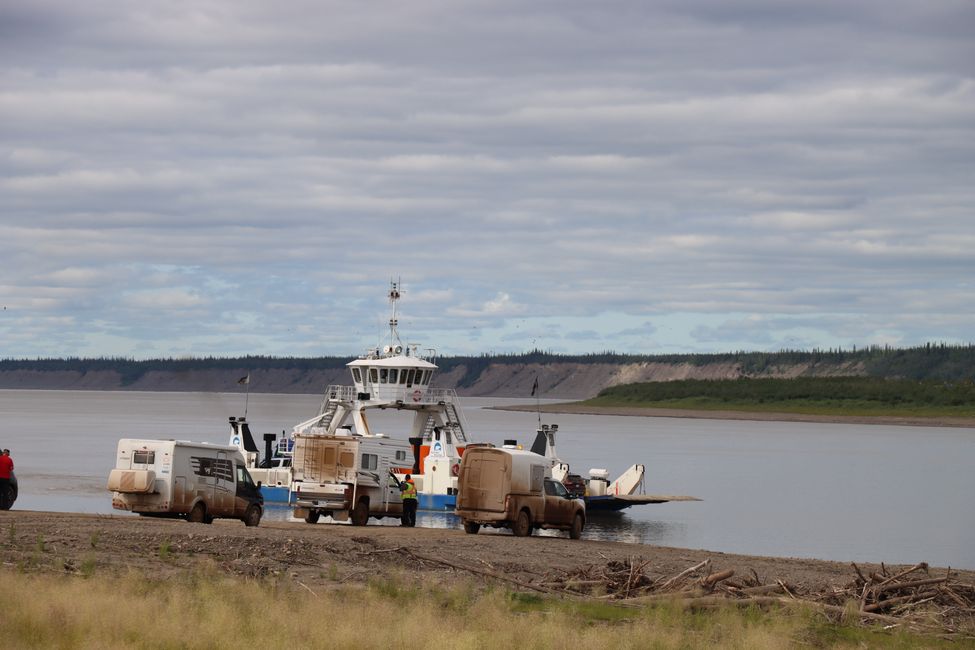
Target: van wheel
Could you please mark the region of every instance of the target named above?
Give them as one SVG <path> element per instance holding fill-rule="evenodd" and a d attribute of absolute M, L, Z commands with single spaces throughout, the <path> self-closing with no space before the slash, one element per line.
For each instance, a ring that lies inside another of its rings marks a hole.
<path fill-rule="evenodd" d="M 196 503 L 187 516 L 187 520 L 192 523 L 206 523 L 207 516 L 206 515 L 206 506 L 202 503 Z"/>
<path fill-rule="evenodd" d="M 262 512 L 260 507 L 256 505 L 250 505 L 246 511 L 243 520 L 246 526 L 251 527 L 255 527 L 259 525 L 262 516 Z"/>
<path fill-rule="evenodd" d="M 581 514 L 577 513 L 574 518 L 572 526 L 570 529 L 569 534 L 570 538 L 575 540 L 580 539 L 584 526 L 584 520 Z"/>
<path fill-rule="evenodd" d="M 314 524 L 318 522 L 320 517 L 320 511 L 314 510 L 310 510 L 306 515 L 304 519 L 306 523 L 310 524 Z"/>
<path fill-rule="evenodd" d="M 367 499 L 361 499 L 356 505 L 351 514 L 351 521 L 354 526 L 363 526 L 367 524 L 369 513 L 369 504 Z"/>
<path fill-rule="evenodd" d="M 531 534 L 532 530 L 529 512 L 526 510 L 522 510 L 519 514 L 512 528 L 513 535 L 521 537 L 528 536 Z"/>
<path fill-rule="evenodd" d="M 480 528 L 480 524 L 473 522 L 468 521 L 463 521 L 463 526 L 466 534 L 477 534 Z"/>

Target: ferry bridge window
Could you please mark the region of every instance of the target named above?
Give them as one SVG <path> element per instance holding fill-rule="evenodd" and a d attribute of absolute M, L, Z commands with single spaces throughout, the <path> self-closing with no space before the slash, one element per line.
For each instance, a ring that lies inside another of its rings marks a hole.
<path fill-rule="evenodd" d="M 415 371 L 414 369 L 410 369 L 409 371 L 408 369 L 407 382 L 407 386 L 409 387 L 413 385 L 414 381 L 414 375 Z"/>
<path fill-rule="evenodd" d="M 401 384 L 405 384 L 407 379 L 407 371 L 408 370 L 404 369 L 400 372 L 400 376 L 399 383 Z"/>
<path fill-rule="evenodd" d="M 353 368 L 352 369 L 352 373 L 354 381 L 354 382 L 359 383 L 362 381 L 360 373 L 359 368 L 355 367 Z"/>
<path fill-rule="evenodd" d="M 425 371 L 424 372 L 423 379 L 422 383 L 425 385 L 429 384 L 431 377 L 432 372 L 431 370 L 427 370 Z"/>
<path fill-rule="evenodd" d="M 132 463 L 136 464 L 154 464 L 154 451 L 142 450 L 136 450 L 133 453 Z"/>
<path fill-rule="evenodd" d="M 361 468 L 368 470 L 373 470 L 377 469 L 378 465 L 378 455 L 374 454 L 363 454 L 362 459 Z"/>
<path fill-rule="evenodd" d="M 397 374 L 398 373 L 397 369 L 389 369 L 389 383 L 394 384 L 398 383 L 398 379 Z"/>
<path fill-rule="evenodd" d="M 371 368 L 370 371 L 370 378 L 372 383 L 374 384 L 378 383 L 378 373 L 376 368 Z"/>
<path fill-rule="evenodd" d="M 388 370 L 384 368 L 380 370 L 380 383 L 384 384 L 388 383 Z"/>

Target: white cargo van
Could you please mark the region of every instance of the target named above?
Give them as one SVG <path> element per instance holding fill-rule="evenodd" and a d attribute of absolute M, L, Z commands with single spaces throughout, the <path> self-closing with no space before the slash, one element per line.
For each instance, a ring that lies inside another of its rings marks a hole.
<path fill-rule="evenodd" d="M 107 488 L 113 492 L 112 508 L 155 516 L 184 517 L 192 522 L 211 523 L 214 518 L 234 518 L 242 520 L 247 526 L 258 526 L 263 514 L 263 496 L 247 471 L 243 457 L 236 447 L 184 441 L 121 439 L 118 444 L 115 469 L 111 470 Z"/>
<path fill-rule="evenodd" d="M 585 506 L 582 500 L 573 498 L 562 484 L 551 477 L 551 459 L 529 451 L 505 448 L 496 448 L 492 445 L 468 445 L 460 465 L 456 514 L 462 519 L 465 531 L 471 534 L 476 534 L 481 526 L 510 527 L 515 536 L 527 536 L 536 528 L 567 530 L 573 540 L 580 537 L 585 524 Z"/>

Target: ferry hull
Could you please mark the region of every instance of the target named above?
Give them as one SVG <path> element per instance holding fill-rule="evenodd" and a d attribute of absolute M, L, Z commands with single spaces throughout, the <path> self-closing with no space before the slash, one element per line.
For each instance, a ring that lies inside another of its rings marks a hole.
<path fill-rule="evenodd" d="M 262 495 L 263 495 L 265 502 L 284 503 L 289 503 L 289 488 L 286 486 L 274 486 L 262 485 L 260 489 Z"/>
<path fill-rule="evenodd" d="M 443 494 L 418 494 L 418 509 L 423 511 L 450 512 L 454 511 L 456 504 L 456 496 Z"/>
<path fill-rule="evenodd" d="M 418 494 L 418 510 L 424 511 L 445 512 L 453 512 L 456 504 L 456 496 L 443 494 Z M 266 503 L 289 504 L 289 491 L 287 487 L 277 486 L 261 486 L 261 492 Z"/>

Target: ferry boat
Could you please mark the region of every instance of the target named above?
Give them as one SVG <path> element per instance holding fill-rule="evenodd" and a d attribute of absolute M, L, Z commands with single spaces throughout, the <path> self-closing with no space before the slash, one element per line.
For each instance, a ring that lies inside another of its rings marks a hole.
<path fill-rule="evenodd" d="M 457 483 L 461 456 L 470 439 L 466 422 L 455 390 L 430 387 L 437 367 L 431 360 L 435 351 L 422 355 L 417 344 L 403 345 L 398 332 L 397 303 L 400 297 L 399 282 L 391 282 L 388 297 L 393 311 L 389 323 L 389 343 L 381 348 L 374 348 L 347 364 L 353 385 L 328 385 L 316 415 L 294 426 L 288 435 L 263 434 L 264 454 L 260 462 L 258 448 L 245 417 L 230 417 L 231 443 L 241 448 L 253 479 L 260 482 L 265 502 L 291 504 L 294 474 L 292 465 L 295 436 L 352 436 L 365 439 L 390 439 L 402 441 L 401 449 L 386 463 L 399 478 L 411 473 L 418 493 L 418 509 L 429 511 L 453 511 L 456 503 Z M 531 450 L 552 460 L 552 477 L 562 482 L 577 496 L 584 498 L 588 510 L 618 511 L 634 505 L 698 499 L 691 497 L 643 494 L 645 465 L 635 464 L 611 482 L 605 469 L 591 469 L 586 480 L 571 473 L 568 465 L 557 456 L 555 440 L 559 425 L 543 425 L 539 418 L 539 428 Z M 403 433 L 375 431 L 367 419 L 369 410 L 392 410 L 408 412 L 403 416 L 412 416 L 411 427 Z M 368 473 L 370 459 L 361 458 L 359 471 Z"/>
<path fill-rule="evenodd" d="M 388 296 L 392 307 L 389 343 L 381 348 L 376 348 L 348 363 L 353 385 L 328 385 L 317 415 L 294 426 L 290 434 L 277 440 L 275 434 L 264 434 L 265 446 L 264 463 L 258 463 L 258 450 L 245 418 L 230 418 L 232 443 L 242 448 L 254 481 L 260 481 L 266 502 L 288 502 L 292 477 L 291 450 L 295 434 L 331 436 L 344 434 L 360 437 L 406 438 L 413 449 L 413 458 L 404 458 L 396 470 L 399 475 L 411 473 L 418 492 L 419 509 L 451 512 L 455 506 L 460 457 L 468 441 L 467 425 L 455 391 L 430 387 L 437 366 L 427 358 L 435 352 L 422 355 L 417 344 L 404 345 L 399 337 L 396 306 L 400 296 L 399 282 L 392 282 Z M 369 423 L 368 410 L 403 410 L 412 416 L 412 424 L 405 433 L 389 434 L 373 430 Z"/>

